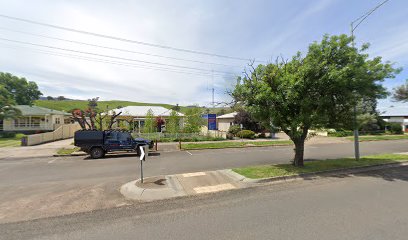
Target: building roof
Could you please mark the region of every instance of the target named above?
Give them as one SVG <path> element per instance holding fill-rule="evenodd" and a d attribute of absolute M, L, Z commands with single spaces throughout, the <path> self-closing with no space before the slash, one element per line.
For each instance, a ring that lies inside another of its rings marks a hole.
<path fill-rule="evenodd" d="M 158 116 L 166 117 L 170 116 L 171 110 L 163 107 L 157 106 L 128 106 L 126 107 L 116 109 L 112 110 L 116 112 L 116 113 L 121 112 L 123 113 L 119 116 L 128 116 L 141 117 L 145 117 L 150 108 L 153 112 L 153 115 L 157 117 Z M 184 116 L 184 114 L 177 112 L 178 117 L 179 116 Z M 108 112 L 111 116 L 112 112 L 112 111 Z"/>
<path fill-rule="evenodd" d="M 380 114 L 380 116 L 385 117 L 395 117 L 400 116 L 400 117 L 404 116 L 408 116 L 408 104 L 407 106 L 403 105 L 399 105 L 401 106 L 395 106 L 378 108 L 378 110 Z"/>
<path fill-rule="evenodd" d="M 21 115 L 23 116 L 27 116 L 50 115 L 64 115 L 68 116 L 72 115 L 66 112 L 50 109 L 42 107 L 25 105 L 18 105 L 14 107 L 18 109 L 21 111 Z"/>
<path fill-rule="evenodd" d="M 233 112 L 231 113 L 225 114 L 217 117 L 217 119 L 224 119 L 235 118 L 235 117 L 237 113 L 238 112 Z"/>

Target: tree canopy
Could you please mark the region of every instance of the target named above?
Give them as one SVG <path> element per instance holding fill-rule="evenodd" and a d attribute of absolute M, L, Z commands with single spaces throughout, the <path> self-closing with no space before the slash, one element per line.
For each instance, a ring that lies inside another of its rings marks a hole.
<path fill-rule="evenodd" d="M 407 79 L 405 84 L 399 86 L 395 88 L 394 87 L 393 99 L 397 101 L 407 102 L 408 100 L 408 79 Z"/>
<path fill-rule="evenodd" d="M 15 104 L 20 105 L 32 105 L 34 100 L 37 100 L 42 94 L 38 89 L 36 82 L 28 81 L 24 78 L 20 78 L 9 73 L 4 73 L 0 72 L 0 86 L 2 86 L 14 100 Z"/>
<path fill-rule="evenodd" d="M 295 155 L 293 163 L 296 166 L 303 166 L 304 143 L 308 135 L 308 130 L 312 128 L 316 129 L 324 127 L 335 127 L 351 121 L 353 106 L 363 99 L 367 98 L 374 99 L 385 97 L 387 93 L 381 83 L 384 79 L 394 77 L 399 70 L 394 68 L 389 62 L 383 63 L 380 57 L 371 58 L 365 53 L 369 44 L 364 44 L 360 50 L 352 46 L 352 38 L 346 35 L 334 36 L 325 35 L 321 42 L 310 43 L 306 56 L 298 53 L 289 60 L 281 58 L 270 64 L 253 67 L 250 73 L 245 73 L 244 77 L 238 79 L 238 83 L 232 94 L 235 101 L 240 103 L 260 121 L 278 127 L 288 135 L 295 145 Z"/>
<path fill-rule="evenodd" d="M 200 108 L 198 107 L 194 107 L 192 108 L 188 108 L 185 114 L 185 117 L 184 132 L 189 133 L 198 133 L 201 131 L 201 127 L 205 124 L 205 121 L 203 117 L 202 119 L 202 112 Z"/>

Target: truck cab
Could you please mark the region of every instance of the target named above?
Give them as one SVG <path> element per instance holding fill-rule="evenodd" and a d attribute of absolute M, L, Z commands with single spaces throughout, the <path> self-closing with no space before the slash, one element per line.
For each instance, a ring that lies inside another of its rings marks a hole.
<path fill-rule="evenodd" d="M 153 142 L 142 138 L 133 138 L 130 132 L 124 131 L 116 131 L 112 130 L 106 131 L 82 130 L 75 132 L 74 138 L 74 145 L 81 148 L 81 150 L 89 154 L 93 158 L 100 158 L 104 157 L 107 152 L 124 151 L 134 151 L 140 154 L 139 146 L 148 145 L 151 149 L 153 146 Z"/>

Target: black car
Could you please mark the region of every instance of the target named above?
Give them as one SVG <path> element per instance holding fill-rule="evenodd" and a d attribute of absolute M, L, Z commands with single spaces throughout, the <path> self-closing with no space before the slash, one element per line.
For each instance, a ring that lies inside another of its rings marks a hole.
<path fill-rule="evenodd" d="M 74 133 L 74 145 L 81 148 L 81 150 L 89 154 L 94 159 L 98 158 L 102 158 L 107 152 L 124 151 L 136 151 L 139 156 L 140 152 L 139 146 L 143 146 L 147 145 L 151 148 L 153 148 L 153 141 L 148 140 L 141 138 L 133 138 L 129 132 L 123 131 L 107 131 L 85 130 L 81 130 Z"/>

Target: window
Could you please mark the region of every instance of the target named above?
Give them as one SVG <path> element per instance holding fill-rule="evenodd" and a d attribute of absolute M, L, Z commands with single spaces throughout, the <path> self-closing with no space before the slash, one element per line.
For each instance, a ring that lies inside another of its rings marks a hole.
<path fill-rule="evenodd" d="M 60 118 L 55 118 L 55 122 L 56 124 L 60 124 Z"/>

